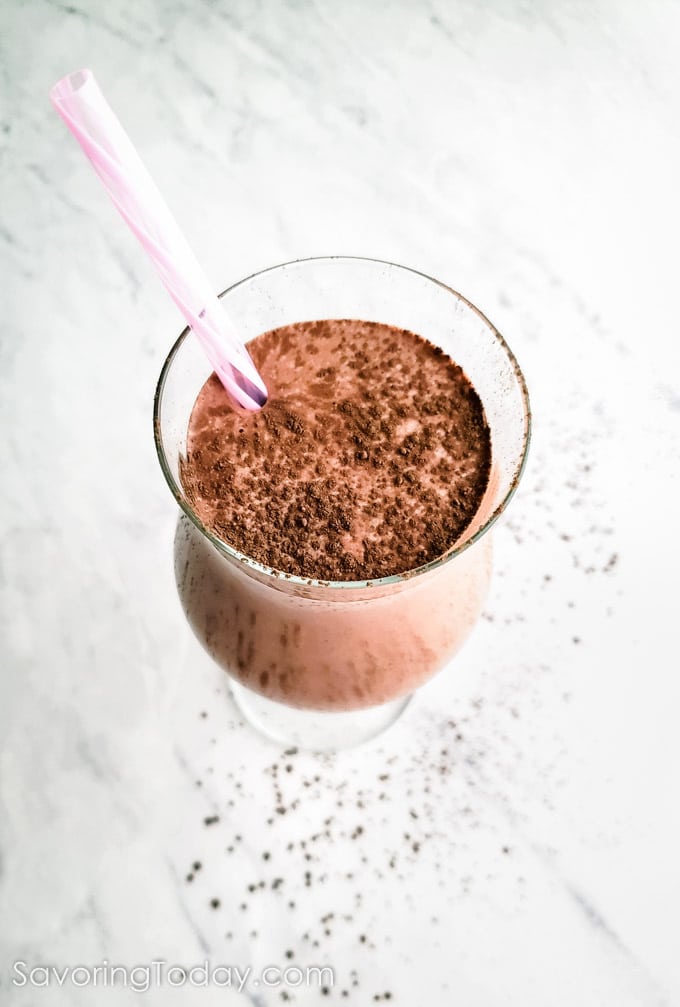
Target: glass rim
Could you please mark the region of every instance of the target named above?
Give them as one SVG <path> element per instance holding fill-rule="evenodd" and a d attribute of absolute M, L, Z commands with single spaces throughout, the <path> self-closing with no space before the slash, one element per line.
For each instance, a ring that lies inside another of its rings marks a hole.
<path fill-rule="evenodd" d="M 514 471 L 508 491 L 487 519 L 474 534 L 435 559 L 404 572 L 379 578 L 363 580 L 326 580 L 290 574 L 261 563 L 236 549 L 211 531 L 201 520 L 192 507 L 170 469 L 163 442 L 161 427 L 161 411 L 165 384 L 176 355 L 192 329 L 185 327 L 171 348 L 163 364 L 155 390 L 153 412 L 154 438 L 158 459 L 165 479 L 179 507 L 195 526 L 223 555 L 271 580 L 294 586 L 343 590 L 381 588 L 409 581 L 442 567 L 469 548 L 487 533 L 505 510 L 516 490 L 526 465 L 532 427 L 532 417 L 528 391 L 525 379 L 516 357 L 499 331 L 475 305 L 453 288 L 421 271 L 385 260 L 364 256 L 333 255 L 308 257 L 280 263 L 255 272 L 232 284 L 218 295 L 222 299 L 238 287 L 270 272 L 306 263 L 327 262 L 365 262 L 406 271 L 428 280 L 446 291 L 469 308 L 489 329 L 506 354 L 519 386 L 523 410 L 523 440 L 519 462 Z"/>

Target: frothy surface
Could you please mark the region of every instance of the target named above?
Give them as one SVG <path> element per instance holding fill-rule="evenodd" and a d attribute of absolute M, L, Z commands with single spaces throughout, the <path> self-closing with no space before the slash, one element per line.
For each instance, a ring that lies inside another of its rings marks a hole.
<path fill-rule="evenodd" d="M 259 562 L 290 574 L 324 580 L 366 580 L 406 572 L 443 555 L 458 540 L 476 512 L 488 482 L 491 457 L 490 437 L 480 399 L 460 368 L 442 351 L 418 335 L 383 324 L 350 319 L 298 323 L 261 334 L 248 347 L 269 389 L 269 401 L 260 413 L 235 413 L 219 380 L 212 374 L 199 393 L 189 423 L 187 457 L 180 468 L 183 486 L 198 516 L 218 537 Z"/>

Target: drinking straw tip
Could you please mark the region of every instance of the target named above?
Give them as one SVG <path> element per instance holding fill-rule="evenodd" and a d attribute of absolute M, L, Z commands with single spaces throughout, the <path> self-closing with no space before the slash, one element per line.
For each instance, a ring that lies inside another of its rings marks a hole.
<path fill-rule="evenodd" d="M 267 391 L 249 380 L 246 376 L 239 371 L 234 370 L 233 374 L 235 382 L 239 387 L 252 401 L 258 408 L 262 409 L 268 400 L 268 395 Z"/>
<path fill-rule="evenodd" d="M 83 68 L 65 75 L 56 82 L 50 90 L 49 95 L 52 102 L 56 104 L 61 99 L 67 95 L 72 94 L 78 91 L 85 85 L 87 81 L 93 79 L 93 72 L 87 68 Z"/>

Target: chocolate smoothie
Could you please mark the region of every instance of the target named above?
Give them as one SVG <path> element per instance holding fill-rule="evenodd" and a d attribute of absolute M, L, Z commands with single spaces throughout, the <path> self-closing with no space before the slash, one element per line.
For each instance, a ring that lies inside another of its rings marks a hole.
<path fill-rule="evenodd" d="M 450 563 L 413 577 L 412 571 L 446 554 L 463 536 L 485 496 L 491 464 L 490 436 L 481 402 L 462 370 L 439 348 L 411 332 L 380 323 L 351 320 L 326 320 L 290 325 L 262 334 L 248 348 L 269 390 L 269 402 L 260 413 L 235 412 L 215 374 L 205 383 L 192 410 L 181 477 L 188 500 L 204 525 L 225 543 L 280 575 L 272 577 L 218 554 L 188 520 L 181 521 L 176 543 L 176 568 L 180 594 L 192 628 L 213 657 L 242 684 L 269 698 L 303 708 L 346 710 L 371 706 L 410 692 L 444 664 L 460 645 L 479 614 L 490 573 L 490 543 L 485 539 Z M 371 581 L 400 574 L 411 575 L 392 583 L 352 587 L 351 582 Z M 341 592 L 325 583 L 339 581 L 347 585 Z"/>

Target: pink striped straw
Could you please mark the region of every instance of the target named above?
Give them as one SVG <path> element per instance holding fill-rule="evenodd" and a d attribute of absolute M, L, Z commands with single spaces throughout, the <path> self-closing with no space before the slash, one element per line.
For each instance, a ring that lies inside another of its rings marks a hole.
<path fill-rule="evenodd" d="M 258 410 L 267 402 L 267 389 L 248 352 L 229 320 L 209 281 L 129 138 L 102 93 L 91 71 L 84 69 L 68 75 L 56 83 L 49 94 L 52 103 L 80 144 L 117 208 L 153 262 L 166 288 L 196 335 L 218 377 L 237 405 L 248 410 Z"/>

